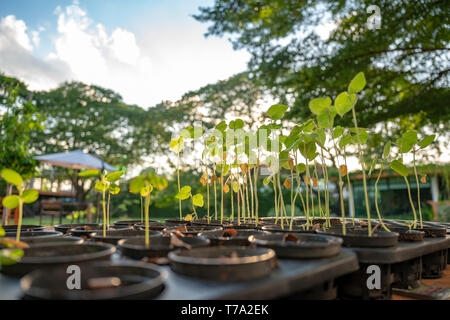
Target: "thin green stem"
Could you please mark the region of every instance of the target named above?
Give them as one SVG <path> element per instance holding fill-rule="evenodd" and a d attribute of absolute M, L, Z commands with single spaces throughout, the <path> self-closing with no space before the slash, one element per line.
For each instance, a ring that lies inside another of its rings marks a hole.
<path fill-rule="evenodd" d="M 417 188 L 418 207 L 419 211 L 420 227 L 422 230 L 423 226 L 423 222 L 421 209 L 420 190 L 420 186 L 417 172 L 416 165 L 415 157 L 416 151 L 417 150 L 413 149 L 413 165 L 416 182 Z"/>

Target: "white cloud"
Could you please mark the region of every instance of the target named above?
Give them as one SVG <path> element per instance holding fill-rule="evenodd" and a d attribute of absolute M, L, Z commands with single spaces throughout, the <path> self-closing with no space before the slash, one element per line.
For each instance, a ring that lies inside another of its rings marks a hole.
<path fill-rule="evenodd" d="M 70 70 L 67 65 L 58 60 L 44 60 L 35 56 L 33 52 L 33 47 L 29 38 L 26 25 L 23 20 L 17 20 L 15 16 L 10 15 L 0 20 L 0 71 L 8 75 L 17 77 L 28 83 L 31 89 L 47 89 L 55 86 L 61 82 L 72 77 Z M 33 42 L 36 46 L 36 39 L 33 34 L 34 39 Z"/>
<path fill-rule="evenodd" d="M 53 48 L 44 59 L 33 54 L 33 47 L 39 46 L 42 37 L 41 30 L 31 32 L 31 41 L 26 32 L 27 27 L 24 21 L 16 20 L 14 16 L 8 16 L 2 20 L 0 40 L 0 59 L 8 52 L 3 43 L 15 44 L 16 51 L 21 51 L 21 56 L 7 62 L 3 59 L 0 60 L 0 71 L 19 77 L 28 83 L 32 89 L 51 89 L 62 81 L 77 80 L 110 88 L 120 93 L 128 103 L 135 103 L 145 107 L 154 105 L 162 100 L 176 100 L 184 93 L 244 70 L 249 56 L 244 52 L 233 52 L 230 43 L 223 39 L 212 38 L 204 39 L 203 34 L 206 27 L 189 18 L 188 22 L 171 23 L 161 26 L 146 27 L 138 39 L 136 35 L 125 28 L 117 27 L 110 32 L 100 23 L 94 23 L 88 16 L 87 12 L 75 2 L 66 8 L 57 7 L 54 12 L 57 17 L 57 35 L 52 38 Z M 3 30 L 7 30 L 8 39 L 4 40 Z M 25 72 L 32 60 L 36 64 Z M 24 66 L 21 59 L 29 60 Z M 25 51 L 29 52 L 25 59 L 23 56 Z"/>

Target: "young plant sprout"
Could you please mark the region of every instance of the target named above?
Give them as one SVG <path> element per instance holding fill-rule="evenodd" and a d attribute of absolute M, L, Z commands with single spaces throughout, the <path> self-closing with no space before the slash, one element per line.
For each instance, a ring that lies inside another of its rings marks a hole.
<path fill-rule="evenodd" d="M 435 135 L 426 136 L 422 140 L 418 141 L 417 131 L 409 130 L 404 133 L 398 140 L 397 138 L 396 145 L 398 146 L 400 154 L 405 154 L 412 151 L 413 157 L 413 168 L 416 182 L 417 190 L 417 197 L 419 213 L 420 228 L 423 228 L 423 222 L 421 209 L 420 192 L 420 187 L 419 180 L 417 172 L 416 163 L 416 156 L 417 152 L 429 146 L 435 139 Z M 414 228 L 416 228 L 417 221 L 415 217 Z M 415 215 L 415 210 L 413 205 L 413 212 Z M 393 165 L 398 167 L 398 164 Z"/>
<path fill-rule="evenodd" d="M 190 198 L 192 203 L 193 215 L 195 219 L 198 219 L 198 216 L 195 207 L 202 207 L 204 206 L 204 202 L 202 194 L 200 193 L 193 195 L 192 195 L 190 186 L 185 186 L 180 189 L 180 192 L 177 193 L 175 197 L 181 201 Z M 189 217 L 188 215 L 188 220 L 191 219 L 192 215 Z"/>
<path fill-rule="evenodd" d="M 108 175 L 105 170 L 102 174 L 99 170 L 93 169 L 81 171 L 78 175 L 85 178 L 92 177 L 100 177 L 100 180 L 95 184 L 94 188 L 98 191 L 102 193 L 102 199 L 103 221 L 103 236 L 106 236 L 106 231 L 109 230 L 110 220 L 109 212 L 110 202 L 110 197 L 112 193 L 112 195 L 119 194 L 120 190 L 119 186 L 114 183 L 118 181 L 124 172 L 121 170 L 109 173 Z M 108 197 L 106 201 L 106 194 L 108 191 Z"/>
<path fill-rule="evenodd" d="M 381 224 L 385 231 L 389 232 L 391 231 L 387 228 L 382 219 L 378 205 L 378 183 L 380 179 L 384 166 L 385 163 L 388 163 L 388 159 L 390 154 L 391 142 L 389 141 L 385 144 L 384 148 L 382 158 L 380 162 L 380 167 L 378 175 L 374 186 L 375 190 L 375 206 L 380 224 Z M 378 157 L 375 157 L 369 170 L 369 175 L 370 177 L 372 170 L 376 168 L 375 167 L 378 161 Z"/>
<path fill-rule="evenodd" d="M 151 194 L 155 188 L 158 190 L 163 190 L 167 187 L 168 183 L 166 179 L 157 176 L 152 172 L 144 173 L 134 178 L 130 183 L 129 190 L 131 193 L 138 194 L 144 199 L 145 228 L 145 246 L 148 248 L 150 244 L 149 233 L 149 210 L 151 198 Z"/>
<path fill-rule="evenodd" d="M 413 201 L 412 200 L 410 186 L 408 180 L 408 168 L 399 160 L 393 160 L 390 164 L 391 169 L 398 173 L 399 174 L 403 177 L 407 186 L 409 200 L 413 213 L 414 219 L 413 223 L 408 227 L 413 227 L 415 228 L 417 224 L 417 216 Z"/>
<path fill-rule="evenodd" d="M 28 247 L 27 244 L 19 241 L 15 241 L 11 239 L 5 237 L 5 231 L 0 224 L 0 271 L 3 265 L 12 265 L 18 262 L 22 257 L 24 253 L 22 249 Z"/>
<path fill-rule="evenodd" d="M 19 209 L 19 217 L 16 235 L 16 241 L 20 241 L 20 235 L 22 223 L 23 213 L 23 203 L 29 204 L 34 202 L 38 199 L 39 195 L 38 190 L 30 189 L 26 190 L 23 185 L 24 183 L 22 176 L 14 170 L 5 168 L 0 173 L 0 174 L 5 181 L 15 186 L 18 191 L 18 195 L 10 195 L 2 199 L 2 205 L 12 210 L 18 207 Z"/>
<path fill-rule="evenodd" d="M 180 182 L 180 153 L 184 147 L 184 143 L 182 135 L 178 138 L 172 139 L 170 142 L 170 147 L 177 155 L 177 177 L 178 191 L 179 193 L 181 189 Z M 182 214 L 181 201 L 179 198 L 179 217 L 181 221 L 182 219 Z"/>

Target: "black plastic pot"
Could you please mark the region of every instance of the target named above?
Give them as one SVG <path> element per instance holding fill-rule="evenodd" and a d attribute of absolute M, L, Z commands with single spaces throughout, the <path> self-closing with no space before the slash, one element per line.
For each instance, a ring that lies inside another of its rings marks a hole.
<path fill-rule="evenodd" d="M 41 231 L 45 229 L 45 227 L 44 226 L 36 225 L 21 225 L 21 231 Z M 2 226 L 6 233 L 7 232 L 16 232 L 18 228 L 18 225 L 4 225 L 6 226 Z"/>
<path fill-rule="evenodd" d="M 180 248 L 171 245 L 171 238 L 167 236 L 155 236 L 150 239 L 150 245 L 147 249 L 145 245 L 145 237 L 140 237 L 123 239 L 118 242 L 118 246 L 122 254 L 127 257 L 139 260 L 143 258 L 151 258 L 166 257 L 169 252 Z M 209 240 L 203 237 L 179 237 L 179 239 L 192 248 L 209 246 L 210 242 Z"/>
<path fill-rule="evenodd" d="M 220 219 L 214 220 L 216 219 L 210 219 L 209 223 L 207 219 L 202 219 L 200 220 L 195 220 L 191 222 L 191 225 L 194 226 L 216 226 L 223 227 L 227 226 L 231 224 L 229 221 L 224 219 L 221 223 L 221 221 Z"/>
<path fill-rule="evenodd" d="M 306 230 L 306 227 L 301 226 L 297 225 L 293 225 L 291 230 L 289 225 L 285 225 L 282 229 L 280 225 L 267 225 L 260 228 L 264 231 L 273 232 L 281 232 L 288 233 L 286 232 L 306 233 L 315 233 L 315 232 L 310 225 L 308 230 Z"/>
<path fill-rule="evenodd" d="M 393 232 L 379 231 L 378 230 L 373 233 L 371 237 L 368 236 L 368 231 L 365 229 L 356 229 L 348 230 L 344 236 L 341 229 L 329 229 L 325 231 L 317 231 L 318 233 L 331 235 L 341 237 L 343 240 L 343 245 L 347 247 L 373 247 L 377 248 L 384 247 L 392 247 L 397 245 L 398 241 L 398 234 Z"/>
<path fill-rule="evenodd" d="M 411 231 L 408 227 L 390 226 L 388 226 L 388 229 L 393 232 L 395 232 L 399 234 L 399 236 L 398 240 L 401 241 L 412 241 L 416 242 L 419 241 L 423 241 L 425 236 L 425 232 L 412 229 Z"/>
<path fill-rule="evenodd" d="M 55 231 L 58 231 L 63 233 L 64 234 L 69 234 L 71 229 L 80 227 L 84 227 L 84 226 L 97 228 L 102 225 L 95 223 L 76 223 L 74 224 L 59 224 L 54 226 Z"/>
<path fill-rule="evenodd" d="M 20 261 L 12 265 L 3 265 L 1 270 L 4 274 L 12 276 L 22 276 L 30 272 L 40 268 L 46 268 L 58 266 L 66 266 L 75 264 L 77 265 L 84 262 L 98 260 L 107 260 L 116 251 L 115 247 L 109 244 L 99 243 L 85 243 L 81 244 L 45 244 L 33 246 L 23 249 L 24 254 Z"/>
<path fill-rule="evenodd" d="M 235 223 L 237 224 L 231 224 L 224 226 L 224 229 L 228 229 L 245 230 L 249 230 L 253 229 L 254 230 L 260 230 L 263 225 L 264 227 L 264 224 L 261 224 L 257 225 L 254 223 L 243 223 L 239 224 Z"/>
<path fill-rule="evenodd" d="M 247 246 L 251 244 L 249 241 L 249 237 L 255 235 L 263 234 L 267 234 L 267 232 L 260 230 L 250 229 L 238 229 L 236 235 L 232 235 L 226 230 L 222 230 L 211 232 L 203 233 L 199 234 L 210 240 L 212 246 L 218 246 L 222 245 L 229 246 Z"/>
<path fill-rule="evenodd" d="M 114 225 L 117 226 L 129 226 L 131 227 L 138 224 L 142 224 L 144 222 L 139 219 L 137 220 L 119 220 L 114 222 Z M 153 220 L 149 220 L 149 222 L 157 222 L 159 221 Z"/>
<path fill-rule="evenodd" d="M 174 226 L 187 225 L 191 225 L 191 223 L 192 222 L 178 219 L 165 219 L 165 224 L 167 227 Z"/>
<path fill-rule="evenodd" d="M 84 237 L 82 238 L 90 239 L 91 234 L 96 233 L 103 233 L 103 228 L 102 224 L 94 227 L 89 226 L 87 227 L 77 227 L 70 230 L 70 234 L 73 236 Z M 127 226 L 109 226 L 109 230 L 127 230 L 125 229 L 131 230 L 131 227 Z"/>
<path fill-rule="evenodd" d="M 106 231 L 106 236 L 103 236 L 103 232 L 98 232 L 90 234 L 90 238 L 92 241 L 99 242 L 109 243 L 117 246 L 118 240 L 125 239 L 137 237 L 141 237 L 145 236 L 145 230 L 122 229 L 120 230 L 112 230 Z M 149 236 L 154 237 L 152 236 L 157 236 L 161 235 L 161 232 L 152 230 L 149 230 Z"/>
<path fill-rule="evenodd" d="M 424 224 L 423 228 L 414 228 L 414 230 L 421 231 L 425 233 L 425 237 L 427 238 L 431 238 L 446 237 L 447 233 L 447 229 L 445 228 L 440 227 L 426 226 Z"/>
<path fill-rule="evenodd" d="M 258 248 L 231 246 L 200 248 L 189 250 L 178 250 L 169 253 L 168 257 L 171 263 L 172 270 L 178 273 L 195 278 L 219 281 L 245 281 L 252 280 L 264 277 L 270 274 L 278 265 L 275 253 L 273 250 L 265 248 Z"/>
<path fill-rule="evenodd" d="M 392 287 L 397 288 L 403 289 L 416 288 L 420 286 L 421 284 L 420 280 L 422 279 L 422 256 L 399 263 L 393 264 L 392 267 L 392 271 L 394 275 L 394 279 Z"/>
<path fill-rule="evenodd" d="M 166 227 L 166 225 L 162 223 L 158 222 L 154 221 L 156 222 L 149 222 L 149 230 L 161 231 L 165 229 Z M 145 224 L 138 223 L 140 224 L 134 224 L 133 228 L 137 230 L 145 230 Z"/>
<path fill-rule="evenodd" d="M 282 258 L 308 259 L 327 258 L 335 256 L 339 254 L 343 240 L 336 237 L 324 235 L 299 233 L 270 233 L 266 234 L 254 235 L 249 238 L 250 242 L 255 244 L 259 247 L 263 247 L 273 249 L 276 253 L 277 257 Z M 290 237 L 293 241 L 285 241 L 286 237 Z"/>
<path fill-rule="evenodd" d="M 442 277 L 443 271 L 446 267 L 448 258 L 447 255 L 448 250 L 440 250 L 423 256 L 422 259 L 423 268 L 422 273 L 422 277 L 428 279 L 433 279 Z"/>
<path fill-rule="evenodd" d="M 68 236 L 62 236 L 58 237 L 32 237 L 23 239 L 21 240 L 31 246 L 36 245 L 63 243 L 66 244 L 72 243 L 73 244 L 80 244 L 84 242 L 83 238 L 78 237 Z"/>
<path fill-rule="evenodd" d="M 66 284 L 68 275 L 65 268 L 54 268 L 49 271 L 37 270 L 21 279 L 21 285 L 25 295 L 25 299 L 75 300 L 95 300 L 118 299 L 147 299 L 154 298 L 160 294 L 164 288 L 164 283 L 167 278 L 167 273 L 158 269 L 150 264 L 140 262 L 120 261 L 101 262 L 84 264 L 80 265 L 81 283 L 80 282 L 81 289 L 75 290 L 68 289 Z M 99 288 L 92 288 L 93 284 L 97 280 L 105 281 L 109 280 L 109 287 Z"/>
<path fill-rule="evenodd" d="M 44 239 L 56 237 L 61 237 L 63 234 L 61 232 L 55 231 L 21 231 L 20 235 L 20 239 L 22 240 L 30 238 L 40 238 Z M 16 232 L 7 232 L 6 231 L 5 236 L 11 238 L 15 238 L 16 236 Z"/>
<path fill-rule="evenodd" d="M 203 235 L 213 231 L 218 231 L 223 230 L 221 226 L 180 226 L 182 227 L 177 227 L 167 228 L 163 230 L 163 233 L 174 233 L 174 232 L 183 234 L 185 236 L 195 237 L 202 233 Z"/>

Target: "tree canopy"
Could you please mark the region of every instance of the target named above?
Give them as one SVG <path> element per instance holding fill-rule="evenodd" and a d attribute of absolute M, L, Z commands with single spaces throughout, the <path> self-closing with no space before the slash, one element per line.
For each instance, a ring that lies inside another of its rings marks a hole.
<path fill-rule="evenodd" d="M 365 71 L 369 83 L 358 105 L 358 120 L 361 126 L 372 127 L 379 123 L 395 119 L 389 128 L 383 127 L 384 135 L 391 134 L 400 127 L 422 129 L 425 125 L 443 134 L 448 134 L 450 92 L 448 88 L 450 65 L 448 61 L 450 34 L 447 29 L 449 24 L 448 2 L 435 0 L 421 1 L 383 0 L 375 2 L 380 10 L 381 19 L 380 29 L 367 28 L 367 22 L 375 12 L 366 11 L 374 2 L 367 0 L 221 0 L 208 7 L 200 7 L 200 13 L 194 16 L 198 21 L 210 23 L 206 36 L 228 36 L 236 49 L 247 49 L 251 54 L 249 69 L 258 81 L 283 103 L 290 102 L 293 106 L 289 116 L 294 119 L 306 118 L 308 111 L 308 101 L 326 92 L 334 97 L 345 89 L 352 76 L 360 71 Z M 320 37 L 316 31 L 327 22 L 335 26 L 329 37 Z M 348 124 L 352 119 L 347 115 L 340 124 Z"/>

